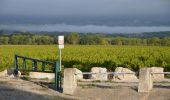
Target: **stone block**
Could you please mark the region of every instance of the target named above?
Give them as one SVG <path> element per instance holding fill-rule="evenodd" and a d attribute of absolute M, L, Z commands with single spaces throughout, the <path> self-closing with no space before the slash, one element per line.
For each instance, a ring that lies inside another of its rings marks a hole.
<path fill-rule="evenodd" d="M 150 92 L 150 91 L 153 87 L 153 83 L 151 75 L 151 69 L 149 68 L 141 68 L 140 71 L 139 75 L 139 79 L 138 92 Z"/>
<path fill-rule="evenodd" d="M 107 81 L 108 79 L 107 69 L 106 68 L 98 67 L 94 67 L 91 69 L 91 73 L 96 73 L 91 75 L 91 79 L 103 81 Z"/>
<path fill-rule="evenodd" d="M 83 74 L 79 69 L 75 68 L 74 67 L 75 71 L 76 79 L 78 80 L 82 80 L 83 78 Z"/>
<path fill-rule="evenodd" d="M 55 77 L 55 73 L 51 73 L 37 72 L 29 72 L 29 76 L 30 78 L 41 79 L 47 78 L 48 79 L 54 79 Z"/>
<path fill-rule="evenodd" d="M 11 76 L 11 75 L 15 77 L 20 77 L 21 76 L 21 72 L 19 71 L 17 71 L 17 75 L 16 73 L 15 75 L 14 68 L 9 68 L 11 69 L 7 69 L 1 72 L 0 71 L 0 76 L 7 77 Z"/>
<path fill-rule="evenodd" d="M 115 70 L 115 73 L 134 73 L 134 74 L 120 74 L 114 75 L 115 80 L 126 80 L 127 81 L 128 80 L 133 81 L 137 81 L 138 79 L 136 75 L 135 74 L 136 73 L 130 70 L 131 69 L 121 67 L 117 67 Z"/>
<path fill-rule="evenodd" d="M 152 77 L 153 81 L 159 81 L 164 80 L 164 74 L 152 74 Z M 151 70 L 151 72 L 156 73 L 163 73 L 164 72 L 164 68 L 160 67 L 152 67 Z"/>
<path fill-rule="evenodd" d="M 63 91 L 64 94 L 68 94 L 72 95 L 74 92 L 77 86 L 77 80 L 75 75 L 76 69 L 72 68 L 67 68 L 65 69 L 64 70 L 64 78 Z"/>

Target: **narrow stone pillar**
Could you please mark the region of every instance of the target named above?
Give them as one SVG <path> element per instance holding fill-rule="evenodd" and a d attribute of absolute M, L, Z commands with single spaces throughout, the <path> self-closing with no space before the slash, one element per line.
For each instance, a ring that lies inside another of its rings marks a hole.
<path fill-rule="evenodd" d="M 77 82 L 75 74 L 76 70 L 73 68 L 68 68 L 64 69 L 64 80 L 63 89 L 63 93 L 68 94 L 73 94 L 77 86 Z"/>
<path fill-rule="evenodd" d="M 139 75 L 139 79 L 138 92 L 149 92 L 153 87 L 153 83 L 151 75 L 151 69 L 149 68 L 141 68 L 140 71 Z"/>

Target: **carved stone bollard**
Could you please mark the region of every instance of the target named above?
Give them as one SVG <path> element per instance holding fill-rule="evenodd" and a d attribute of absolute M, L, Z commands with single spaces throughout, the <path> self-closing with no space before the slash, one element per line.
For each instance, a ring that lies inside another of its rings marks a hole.
<path fill-rule="evenodd" d="M 67 94 L 71 94 L 71 96 L 74 92 L 77 86 L 77 80 L 75 75 L 76 69 L 72 68 L 68 68 L 64 69 L 64 80 L 63 89 L 63 93 Z"/>
<path fill-rule="evenodd" d="M 151 69 L 149 68 L 141 68 L 140 71 L 139 75 L 139 79 L 138 92 L 150 92 L 150 91 L 153 87 L 153 83 L 151 75 Z"/>

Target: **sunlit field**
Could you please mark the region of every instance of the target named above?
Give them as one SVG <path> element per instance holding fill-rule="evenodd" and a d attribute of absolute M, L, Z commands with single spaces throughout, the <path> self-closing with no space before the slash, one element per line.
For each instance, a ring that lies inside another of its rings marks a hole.
<path fill-rule="evenodd" d="M 65 47 L 62 51 L 62 65 L 65 67 L 75 67 L 80 69 L 83 71 L 89 71 L 91 67 L 105 67 L 110 71 L 114 70 L 115 67 L 120 66 L 127 67 L 135 71 L 136 71 L 141 67 L 150 67 L 154 66 L 159 67 L 165 67 L 165 71 L 169 71 L 167 70 L 170 69 L 170 47 L 158 46 L 117 46 L 105 45 L 107 46 L 101 45 L 65 45 Z M 14 61 L 14 56 L 15 54 L 33 58 L 42 59 L 40 60 L 58 61 L 59 57 L 59 50 L 57 45 L 1 45 L 0 48 L 0 70 L 4 70 L 6 68 L 13 67 Z"/>

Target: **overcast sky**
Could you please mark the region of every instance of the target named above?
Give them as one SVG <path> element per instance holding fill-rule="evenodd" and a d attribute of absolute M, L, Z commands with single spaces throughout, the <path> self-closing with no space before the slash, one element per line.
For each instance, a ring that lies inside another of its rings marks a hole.
<path fill-rule="evenodd" d="M 7 15 L 5 14 L 14 15 L 18 15 L 37 16 L 79 16 L 83 15 L 88 16 L 100 16 L 104 15 L 109 16 L 119 15 L 123 16 L 130 15 L 152 15 L 165 14 L 169 14 L 170 12 L 170 0 L 0 0 L 0 14 Z"/>
<path fill-rule="evenodd" d="M 91 18 L 91 17 L 96 18 L 93 24 L 93 19 L 90 20 L 90 25 L 94 25 L 98 21 L 105 24 L 101 24 L 104 25 L 113 25 L 111 24 L 115 22 L 115 24 L 120 23 L 118 24 L 122 25 L 122 19 L 118 19 L 121 21 L 114 20 L 115 17 L 127 18 L 124 22 L 128 25 L 130 25 L 126 23 L 136 23 L 140 25 L 142 22 L 141 26 L 150 25 L 149 23 L 154 26 L 154 23 L 156 27 L 159 23 L 161 27 L 162 26 L 170 26 L 170 0 L 0 0 L 0 20 L 2 23 L 5 19 L 7 23 L 11 23 L 9 19 L 6 19 L 3 17 L 10 16 L 10 19 L 14 19 L 13 18 L 13 16 L 24 16 L 33 18 L 35 17 L 39 17 L 40 19 L 45 17 L 56 18 L 56 23 L 55 21 L 50 21 L 54 23 L 51 24 L 64 24 L 62 23 L 68 24 L 70 21 L 67 23 L 68 18 L 74 22 L 75 22 L 75 19 L 71 19 L 72 17 L 76 17 L 80 19 L 87 18 Z M 65 21 L 60 23 L 59 19 L 57 19 L 59 17 L 63 18 L 62 17 L 67 19 L 61 19 Z M 101 18 L 107 17 L 106 18 L 103 22 L 100 20 L 102 19 L 96 19 L 100 17 Z M 86 25 L 88 21 L 89 20 L 82 22 Z M 135 19 L 130 20 L 129 17 L 134 17 Z M 19 21 L 15 19 L 15 22 L 19 22 Z M 43 24 L 50 24 L 45 22 L 44 22 Z M 80 22 L 76 22 L 80 24 L 81 20 L 79 20 Z M 25 22 L 24 20 L 25 24 L 28 24 Z M 72 22 L 71 25 L 73 25 Z"/>

